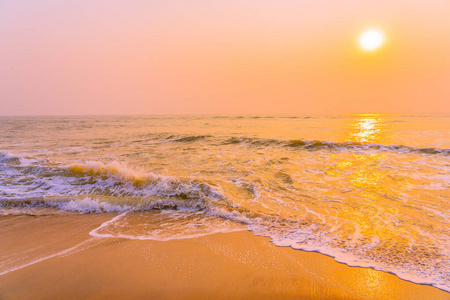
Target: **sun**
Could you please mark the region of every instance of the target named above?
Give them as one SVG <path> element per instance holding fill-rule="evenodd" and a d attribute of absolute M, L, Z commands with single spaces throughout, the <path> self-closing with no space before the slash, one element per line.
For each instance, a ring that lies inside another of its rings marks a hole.
<path fill-rule="evenodd" d="M 359 44 L 361 48 L 367 51 L 373 51 L 379 48 L 383 45 L 385 39 L 383 34 L 380 30 L 374 29 L 369 29 L 371 30 L 367 30 L 360 36 L 359 40 Z"/>

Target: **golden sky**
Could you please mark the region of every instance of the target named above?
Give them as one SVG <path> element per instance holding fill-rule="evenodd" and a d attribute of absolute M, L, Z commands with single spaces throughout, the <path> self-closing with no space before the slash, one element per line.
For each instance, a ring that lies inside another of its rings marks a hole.
<path fill-rule="evenodd" d="M 0 4 L 0 115 L 131 114 L 242 114 L 369 113 L 373 112 L 410 113 L 450 113 L 450 0 L 308 1 L 236 1 L 115 1 L 111 0 L 81 1 L 38 1 L 4 0 Z M 376 28 L 385 34 L 385 43 L 375 51 L 363 51 L 358 43 L 359 36 L 369 28 Z"/>

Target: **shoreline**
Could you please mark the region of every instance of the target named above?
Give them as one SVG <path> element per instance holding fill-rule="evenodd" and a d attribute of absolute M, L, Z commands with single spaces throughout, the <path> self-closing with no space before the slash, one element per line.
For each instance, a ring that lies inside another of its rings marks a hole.
<path fill-rule="evenodd" d="M 61 253 L 0 276 L 0 299 L 105 299 L 116 298 L 139 299 L 191 299 L 226 298 L 249 299 L 255 298 L 353 299 L 450 299 L 450 293 L 429 285 L 423 285 L 400 279 L 394 274 L 369 268 L 347 266 L 324 254 L 276 246 L 266 237 L 256 236 L 247 230 L 228 233 L 217 233 L 194 238 L 164 241 L 142 240 L 133 240 L 118 238 L 96 238 L 89 236 L 89 232 L 111 218 L 114 214 L 90 215 L 67 214 L 59 216 L 41 216 L 1 217 L 2 225 L 0 232 L 0 257 L 3 261 L 35 257 L 44 257 L 56 253 Z"/>

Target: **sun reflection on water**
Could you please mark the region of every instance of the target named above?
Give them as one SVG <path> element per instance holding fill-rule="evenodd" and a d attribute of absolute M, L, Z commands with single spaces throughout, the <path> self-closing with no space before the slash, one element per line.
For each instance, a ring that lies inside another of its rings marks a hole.
<path fill-rule="evenodd" d="M 382 114 L 359 114 L 354 117 L 348 125 L 347 141 L 350 141 L 366 143 L 378 143 L 382 142 L 386 140 L 388 136 L 388 131 L 386 119 L 386 116 Z"/>
<path fill-rule="evenodd" d="M 387 193 L 388 189 L 386 174 L 380 169 L 379 162 L 386 155 L 378 153 L 370 153 L 365 154 L 353 154 L 351 159 L 339 162 L 341 167 L 351 167 L 350 183 L 359 190 L 364 192 Z M 388 124 L 386 115 L 372 113 L 370 114 L 361 114 L 353 115 L 347 126 L 347 141 L 363 143 L 371 143 L 388 144 L 389 132 Z"/>
<path fill-rule="evenodd" d="M 359 231 L 368 241 L 379 240 L 377 247 L 382 248 L 386 246 L 387 241 L 396 241 L 398 246 L 408 247 L 408 242 L 402 243 L 391 228 L 391 224 L 386 224 L 384 219 L 379 217 L 388 212 L 393 200 L 400 197 L 405 188 L 405 182 L 393 180 L 396 171 L 385 167 L 384 162 L 390 156 L 390 153 L 370 152 L 351 152 L 344 156 L 336 163 L 335 168 L 337 174 L 346 176 L 346 181 L 353 188 L 345 194 L 350 207 L 348 211 L 340 215 L 341 218 L 351 220 L 355 226 L 354 230 Z M 347 126 L 346 140 L 350 142 L 363 143 L 372 143 L 388 145 L 390 136 L 389 124 L 386 115 L 378 114 L 363 114 L 359 115 L 353 115 Z M 395 216 L 399 213 L 392 210 L 391 215 Z M 363 251 L 364 246 L 359 250 Z M 353 235 L 350 230 L 349 235 Z"/>
<path fill-rule="evenodd" d="M 367 196 L 367 193 L 384 194 L 391 192 L 389 188 L 389 179 L 386 175 L 386 171 L 378 163 L 383 160 L 386 154 L 376 153 L 354 153 L 349 159 L 340 162 L 340 167 L 349 167 L 351 171 L 349 180 L 353 187 L 354 187 L 362 193 Z M 362 143 L 368 143 L 389 144 L 389 132 L 387 115 L 371 113 L 372 114 L 361 114 L 351 115 L 352 117 L 347 125 L 348 130 L 346 135 L 347 141 Z"/>

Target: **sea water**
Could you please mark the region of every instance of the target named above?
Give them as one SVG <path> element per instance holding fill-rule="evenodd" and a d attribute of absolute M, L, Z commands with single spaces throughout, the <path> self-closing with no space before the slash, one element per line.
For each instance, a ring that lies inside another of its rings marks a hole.
<path fill-rule="evenodd" d="M 371 267 L 393 273 L 404 279 L 432 285 L 450 292 L 450 191 L 450 115 L 351 114 L 347 115 L 292 115 L 142 116 L 0 117 L 0 216 L 22 215 L 95 214 L 112 213 L 114 217 L 89 233 L 96 238 L 116 238 L 160 240 L 181 239 L 222 232 L 249 230 L 255 234 L 269 237 L 276 245 L 321 252 L 351 266 Z"/>

